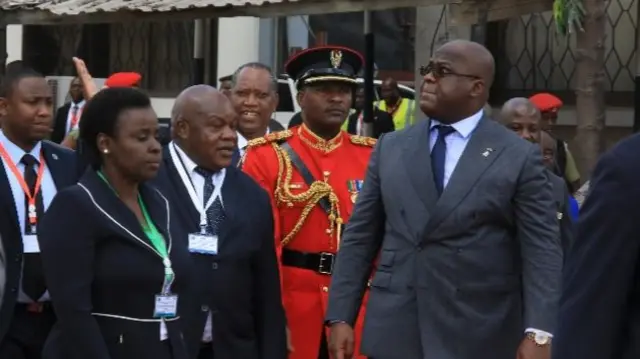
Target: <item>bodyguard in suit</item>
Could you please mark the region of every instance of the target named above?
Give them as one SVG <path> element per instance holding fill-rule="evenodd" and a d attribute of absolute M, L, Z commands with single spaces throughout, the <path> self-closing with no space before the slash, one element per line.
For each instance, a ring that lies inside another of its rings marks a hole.
<path fill-rule="evenodd" d="M 555 140 L 547 132 L 543 131 L 543 120 L 540 112 L 537 107 L 526 98 L 512 98 L 503 105 L 500 115 L 500 122 L 523 139 L 540 146 L 543 158 L 543 162 L 548 171 L 547 175 L 552 184 L 555 204 L 555 207 L 548 209 L 555 212 L 559 224 L 561 241 L 564 253 L 568 250 L 573 240 L 573 224 L 570 211 L 570 194 L 568 188 L 564 179 L 556 175 L 554 171 L 557 167 L 555 160 Z M 547 147 L 549 143 L 553 148 Z"/>
<path fill-rule="evenodd" d="M 172 141 L 165 149 L 162 169 L 155 181 L 158 187 L 169 196 L 184 234 L 180 239 L 190 250 L 194 268 L 193 280 L 197 285 L 197 291 L 189 302 L 183 302 L 189 312 L 185 335 L 191 349 L 192 358 L 207 359 L 285 359 L 287 355 L 284 312 L 281 301 L 279 275 L 274 245 L 274 230 L 269 197 L 250 177 L 230 165 L 233 153 L 237 149 L 236 114 L 228 98 L 211 86 L 198 85 L 185 89 L 176 100 L 172 114 Z"/>
<path fill-rule="evenodd" d="M 640 151 L 640 135 L 635 135 L 622 141 L 602 155 L 590 179 L 589 194 L 580 209 L 575 242 L 566 257 L 563 280 L 563 288 L 558 325 L 553 346 L 553 358 L 608 359 L 634 359 L 640 357 L 640 285 L 640 222 L 637 215 L 637 204 L 640 199 L 640 167 L 637 162 Z"/>
<path fill-rule="evenodd" d="M 542 163 L 539 149 L 484 115 L 482 109 L 488 98 L 494 71 L 493 57 L 482 45 L 458 39 L 440 47 L 426 66 L 421 69 L 424 80 L 420 97 L 421 110 L 431 119 L 381 137 L 371 158 L 363 187 L 343 237 L 329 294 L 329 308 L 326 318 L 331 327 L 330 347 L 335 358 L 350 357 L 354 339 L 352 328 L 372 264 L 379 256 L 377 269 L 372 279 L 361 349 L 368 357 L 376 359 L 416 358 L 433 359 L 549 359 L 550 341 L 556 325 L 562 255 L 554 206 L 552 187 Z"/>
<path fill-rule="evenodd" d="M 360 86 L 356 91 L 355 95 L 354 104 L 356 111 L 347 118 L 347 132 L 355 135 L 368 136 L 366 128 L 367 127 L 363 117 L 363 108 L 365 105 L 364 100 L 364 88 Z M 371 137 L 378 138 L 384 133 L 390 132 L 394 131 L 394 123 L 392 117 L 386 112 L 381 110 L 372 104 L 369 105 L 373 107 L 374 117 L 374 121 L 372 124 L 373 133 Z"/>
<path fill-rule="evenodd" d="M 176 237 L 180 235 L 171 211 L 169 202 L 163 194 L 145 183 L 158 172 L 161 160 L 161 147 L 155 136 L 158 131 L 158 121 L 148 96 L 134 89 L 114 88 L 100 91 L 88 103 L 80 125 L 81 136 L 85 141 L 85 151 L 90 167 L 78 184 L 59 192 L 39 226 L 43 263 L 56 314 L 58 319 L 43 351 L 43 359 L 188 359 L 177 305 L 184 297 L 190 277 L 190 261 L 187 249 Z"/>
<path fill-rule="evenodd" d="M 75 156 L 73 152 L 43 139 L 50 135 L 52 120 L 52 92 L 43 76 L 24 66 L 14 66 L 6 74 L 0 87 L 0 115 L 2 119 L 2 131 L 0 137 L 0 235 L 6 258 L 6 282 L 0 310 L 0 358 L 23 359 L 37 359 L 55 319 L 50 302 L 50 296 L 45 284 L 38 242 L 38 232 L 36 226 L 57 192 L 75 182 Z"/>
<path fill-rule="evenodd" d="M 53 131 L 51 135 L 51 141 L 60 144 L 65 138 L 67 134 L 76 129 L 83 109 L 85 104 L 85 101 L 82 90 L 82 85 L 80 79 L 77 77 L 71 81 L 68 93 L 71 99 L 71 101 L 58 108 L 55 115 L 55 119 L 53 125 Z"/>

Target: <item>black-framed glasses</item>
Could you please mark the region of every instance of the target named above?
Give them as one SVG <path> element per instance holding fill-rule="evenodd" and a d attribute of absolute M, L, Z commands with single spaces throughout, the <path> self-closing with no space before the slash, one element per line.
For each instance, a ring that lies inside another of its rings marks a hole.
<path fill-rule="evenodd" d="M 455 72 L 448 68 L 438 64 L 434 63 L 428 63 L 430 64 L 420 66 L 420 72 L 421 76 L 425 76 L 430 73 L 437 79 L 443 78 L 449 76 L 461 77 L 470 79 L 477 80 L 481 79 L 481 77 L 473 75 L 459 73 Z"/>

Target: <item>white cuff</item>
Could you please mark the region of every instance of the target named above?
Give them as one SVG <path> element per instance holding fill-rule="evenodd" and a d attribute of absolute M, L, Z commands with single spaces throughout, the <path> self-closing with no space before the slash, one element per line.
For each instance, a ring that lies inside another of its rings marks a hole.
<path fill-rule="evenodd" d="M 542 335 L 547 336 L 551 338 L 553 338 L 553 335 L 550 333 L 540 330 L 533 328 L 527 328 L 525 331 L 525 333 L 533 333 L 537 335 Z"/>

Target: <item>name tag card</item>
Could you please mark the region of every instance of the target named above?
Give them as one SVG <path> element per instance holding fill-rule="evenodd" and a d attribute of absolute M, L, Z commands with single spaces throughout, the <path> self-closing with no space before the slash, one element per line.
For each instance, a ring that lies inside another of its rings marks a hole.
<path fill-rule="evenodd" d="M 177 310 L 178 296 L 171 294 L 166 295 L 160 294 L 155 296 L 155 300 L 154 315 L 155 318 L 171 318 L 177 316 Z"/>
<path fill-rule="evenodd" d="M 39 243 L 37 237 L 37 235 L 24 235 L 22 236 L 23 246 L 23 253 L 40 253 Z"/>
<path fill-rule="evenodd" d="M 188 240 L 188 248 L 191 253 L 197 253 L 210 255 L 214 255 L 218 254 L 218 236 L 216 235 L 194 233 L 189 235 Z"/>

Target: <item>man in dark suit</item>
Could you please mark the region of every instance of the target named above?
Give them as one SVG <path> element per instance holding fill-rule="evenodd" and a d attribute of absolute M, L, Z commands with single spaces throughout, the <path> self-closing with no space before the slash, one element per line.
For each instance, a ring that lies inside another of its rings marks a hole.
<path fill-rule="evenodd" d="M 51 135 L 51 141 L 59 144 L 63 141 L 68 133 L 77 128 L 78 122 L 80 118 L 85 102 L 82 90 L 82 85 L 79 78 L 76 77 L 71 81 L 68 93 L 71 99 L 71 101 L 58 108 L 56 112 L 53 127 L 53 131 Z"/>
<path fill-rule="evenodd" d="M 553 186 L 554 199 L 556 205 L 553 209 L 558 220 L 560 231 L 560 236 L 563 247 L 563 253 L 568 250 L 573 240 L 573 223 L 571 218 L 569 201 L 570 195 L 566 182 L 554 173 L 556 166 L 555 158 L 555 142 L 547 132 L 543 131 L 543 121 L 541 113 L 535 105 L 526 98 L 519 97 L 508 100 L 503 106 L 500 115 L 500 122 L 523 139 L 540 146 L 543 157 L 543 162 L 548 170 L 548 176 Z M 551 138 L 551 144 L 554 148 L 551 149 L 546 146 Z M 553 151 L 553 153 L 548 153 L 549 150 Z"/>
<path fill-rule="evenodd" d="M 192 299 L 186 301 L 185 339 L 194 355 L 201 359 L 285 359 L 287 355 L 284 312 L 281 301 L 279 275 L 275 251 L 274 227 L 269 196 L 249 177 L 231 165 L 232 154 L 237 149 L 235 123 L 237 116 L 229 99 L 213 87 L 198 85 L 186 89 L 177 97 L 172 114 L 172 141 L 166 148 L 162 168 L 155 182 L 177 210 L 194 263 L 194 279 L 198 291 Z"/>
<path fill-rule="evenodd" d="M 421 110 L 431 119 L 404 129 L 383 135 L 378 141 L 370 160 L 363 188 L 358 196 L 354 211 L 344 233 L 329 292 L 329 307 L 326 318 L 331 327 L 330 348 L 335 358 L 350 357 L 354 339 L 352 327 L 374 262 L 378 265 L 370 284 L 361 351 L 374 359 L 409 358 L 465 359 L 549 359 L 551 337 L 555 330 L 562 264 L 562 251 L 555 212 L 552 188 L 543 165 L 539 148 L 525 141 L 483 114 L 494 72 L 494 61 L 490 52 L 480 44 L 463 40 L 454 40 L 436 50 L 430 62 L 420 70 L 424 78 L 420 98 Z"/>
<path fill-rule="evenodd" d="M 636 135 L 622 141 L 602 155 L 591 177 L 589 193 L 580 210 L 575 241 L 565 260 L 563 288 L 558 326 L 553 346 L 553 358 L 608 359 L 635 359 L 640 357 L 640 243 L 640 221 L 637 215 L 637 204 L 640 199 L 640 168 L 637 163 L 640 150 L 640 135 Z"/>
<path fill-rule="evenodd" d="M 365 105 L 364 92 L 364 87 L 359 87 L 355 94 L 354 105 L 356 112 L 352 114 L 348 117 L 347 130 L 350 134 L 359 135 L 363 136 L 367 135 L 365 128 L 366 128 L 365 124 L 366 122 L 363 116 L 363 109 Z M 382 111 L 372 104 L 370 104 L 374 111 L 373 133 L 371 137 L 379 138 L 381 134 L 394 131 L 394 125 L 392 117 L 386 112 Z"/>
<path fill-rule="evenodd" d="M 0 358 L 23 359 L 39 359 L 42 348 L 55 319 L 44 280 L 36 229 L 36 225 L 58 190 L 74 184 L 76 178 L 75 155 L 72 151 L 44 140 L 51 133 L 52 113 L 52 92 L 44 77 L 32 70 L 23 66 L 14 69 L 6 74 L 0 87 L 0 114 L 3 122 L 0 134 L 0 235 L 6 256 L 6 284 L 0 312 Z"/>

